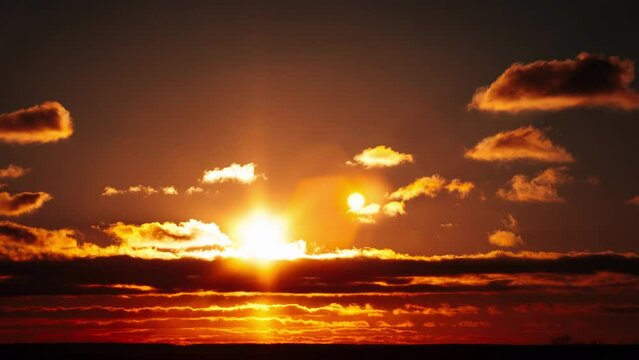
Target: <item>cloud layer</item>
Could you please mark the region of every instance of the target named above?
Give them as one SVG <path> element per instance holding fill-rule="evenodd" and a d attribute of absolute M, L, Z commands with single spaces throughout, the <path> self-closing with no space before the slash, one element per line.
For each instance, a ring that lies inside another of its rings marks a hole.
<path fill-rule="evenodd" d="M 13 194 L 6 192 L 0 192 L 0 216 L 18 216 L 32 212 L 38 209 L 47 201 L 51 200 L 52 196 L 45 192 L 24 192 Z"/>
<path fill-rule="evenodd" d="M 596 55 L 581 52 L 575 59 L 555 60 L 546 61 L 541 60 L 526 64 L 518 63 L 513 64 L 490 85 L 476 90 L 469 107 L 477 110 L 497 112 L 515 112 L 530 110 L 550 111 L 576 107 L 610 107 L 625 110 L 635 110 L 639 108 L 639 94 L 630 87 L 634 77 L 634 65 L 632 61 L 614 56 Z"/>
<path fill-rule="evenodd" d="M 73 132 L 73 127 L 69 112 L 58 102 L 49 101 L 32 107 L 15 111 L 10 113 L 0 114 L 0 140 L 9 143 L 22 144 L 55 142 L 70 137 Z"/>
<path fill-rule="evenodd" d="M 574 162 L 573 156 L 562 147 L 556 145 L 545 136 L 544 132 L 531 126 L 526 126 L 512 130 L 500 132 L 494 135 L 485 138 L 472 148 L 466 151 L 465 157 L 470 159 L 482 161 L 500 161 L 531 160 L 543 162 L 558 163 L 569 163 Z"/>
<path fill-rule="evenodd" d="M 382 145 L 380 145 L 373 148 L 366 148 L 360 153 L 354 156 L 353 161 L 346 163 L 353 165 L 358 164 L 366 168 L 376 168 L 391 167 L 399 165 L 403 163 L 412 163 L 414 160 L 413 155 L 396 151 L 389 147 Z"/>

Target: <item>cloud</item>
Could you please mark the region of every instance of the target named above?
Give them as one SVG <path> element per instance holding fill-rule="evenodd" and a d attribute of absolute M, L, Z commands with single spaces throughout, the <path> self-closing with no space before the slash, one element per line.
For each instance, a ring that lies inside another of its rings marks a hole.
<path fill-rule="evenodd" d="M 354 214 L 356 219 L 360 222 L 369 224 L 371 223 L 375 223 L 375 218 L 373 217 L 380 212 L 380 205 L 375 203 L 371 203 L 365 205 L 358 209 L 349 209 L 348 213 Z"/>
<path fill-rule="evenodd" d="M 31 170 L 17 165 L 11 164 L 4 168 L 0 168 L 0 179 L 7 178 L 11 178 L 13 179 L 21 177 L 28 173 Z"/>
<path fill-rule="evenodd" d="M 10 113 L 0 114 L 0 140 L 8 143 L 23 144 L 55 142 L 70 137 L 73 132 L 72 122 L 69 113 L 60 103 L 50 101 L 32 107 L 15 111 Z"/>
<path fill-rule="evenodd" d="M 51 200 L 52 196 L 45 192 L 24 192 L 13 194 L 6 192 L 0 192 L 0 215 L 5 216 L 17 216 L 32 212 L 38 209 L 47 201 Z"/>
<path fill-rule="evenodd" d="M 468 106 L 472 109 L 495 112 L 516 112 L 533 110 L 542 111 L 553 111 L 577 107 L 609 107 L 624 110 L 635 110 L 639 108 L 639 94 L 629 86 L 634 79 L 634 62 L 614 56 L 596 55 L 581 52 L 575 59 L 555 60 L 547 61 L 541 60 L 526 64 L 514 63 L 489 86 L 478 88 Z"/>
<path fill-rule="evenodd" d="M 512 214 L 508 214 L 503 221 L 506 230 L 500 229 L 490 233 L 488 239 L 490 243 L 496 246 L 503 247 L 512 247 L 524 244 L 523 240 L 520 235 L 517 234 L 518 230 L 518 222 Z"/>
<path fill-rule="evenodd" d="M 11 259 L 23 261 L 0 261 L 0 273 L 10 277 L 0 282 L 0 293 L 4 296 L 60 294 L 124 294 L 139 293 L 139 289 L 103 287 L 79 287 L 78 284 L 132 284 L 148 286 L 162 293 L 197 291 L 292 293 L 300 294 L 431 293 L 470 293 L 493 292 L 542 291 L 586 289 L 635 288 L 639 274 L 639 256 L 631 253 L 551 253 L 495 251 L 483 254 L 401 258 L 369 258 L 364 256 L 324 259 L 309 258 L 275 261 L 270 268 L 267 282 L 263 281 L 263 268 L 260 263 L 233 258 L 217 258 L 210 260 L 189 258 L 171 259 L 148 259 L 123 256 L 106 256 L 90 258 L 70 258 L 80 251 L 98 253 L 101 249 L 86 243 L 79 245 L 68 230 L 48 231 L 4 223 L 0 228 L 0 250 L 3 256 L 9 252 Z M 29 235 L 15 235 L 22 231 Z"/>
<path fill-rule="evenodd" d="M 639 207 L 639 195 L 637 195 L 627 201 L 626 203 L 634 205 L 638 205 Z"/>
<path fill-rule="evenodd" d="M 103 191 L 102 196 L 109 196 L 131 194 L 141 194 L 145 196 L 148 196 L 159 193 L 166 195 L 178 195 L 178 192 L 176 188 L 172 186 L 168 186 L 159 188 L 155 188 L 150 186 L 141 185 L 131 186 L 126 189 L 118 189 L 114 187 L 110 186 L 106 186 Z"/>
<path fill-rule="evenodd" d="M 222 254 L 226 248 L 234 245 L 226 234 L 222 233 L 218 226 L 213 223 L 206 223 L 192 219 L 186 222 L 175 223 L 171 222 L 158 222 L 146 223 L 139 225 L 127 224 L 120 222 L 110 225 L 104 231 L 115 239 L 120 248 L 127 249 L 122 253 L 128 253 L 129 249 L 134 253 L 139 252 L 143 257 L 145 253 L 151 256 L 157 255 L 156 252 L 160 252 L 160 257 L 178 258 L 193 251 L 193 255 L 210 253 L 211 257 Z"/>
<path fill-rule="evenodd" d="M 523 245 L 523 241 L 521 237 L 513 232 L 508 230 L 497 230 L 490 234 L 489 235 L 489 242 L 494 245 L 501 247 L 513 247 L 519 245 Z"/>
<path fill-rule="evenodd" d="M 30 227 L 7 221 L 0 221 L 0 259 L 5 258 L 17 261 L 48 258 L 46 259 L 53 259 L 81 257 L 87 254 L 101 255 L 100 248 L 92 244 L 88 244 L 79 245 L 75 237 L 75 231 L 70 229 L 52 230 L 48 230 L 34 227 Z"/>
<path fill-rule="evenodd" d="M 465 182 L 458 179 L 454 179 L 446 185 L 446 189 L 450 192 L 448 193 L 457 192 L 458 196 L 463 199 L 466 198 L 475 186 L 472 182 L 468 181 Z"/>
<path fill-rule="evenodd" d="M 166 186 L 168 187 L 163 187 L 161 188 L 161 192 L 166 195 L 178 195 L 178 192 L 176 188 L 172 186 Z"/>
<path fill-rule="evenodd" d="M 386 215 L 390 217 L 393 217 L 398 215 L 402 215 L 406 214 L 405 207 L 405 203 L 402 201 L 392 201 L 383 205 L 382 210 L 382 212 Z"/>
<path fill-rule="evenodd" d="M 206 184 L 222 183 L 227 182 L 238 182 L 244 184 L 249 184 L 254 182 L 260 177 L 266 178 L 263 174 L 255 175 L 255 169 L 256 165 L 253 163 L 242 165 L 234 163 L 229 166 L 224 168 L 216 168 L 212 170 L 205 170 L 200 181 Z"/>
<path fill-rule="evenodd" d="M 395 200 L 399 200 L 404 201 L 413 199 L 419 196 L 434 197 L 438 195 L 440 191 L 444 188 L 446 181 L 444 178 L 437 174 L 434 175 L 423 177 L 417 179 L 408 185 L 401 187 L 390 194 L 388 199 Z"/>
<path fill-rule="evenodd" d="M 465 157 L 470 159 L 482 161 L 499 161 L 530 160 L 555 163 L 569 163 L 574 162 L 574 157 L 563 148 L 554 144 L 548 139 L 542 131 L 531 126 L 527 126 L 508 131 L 504 131 L 488 137 L 479 142 L 475 147 L 466 151 Z"/>
<path fill-rule="evenodd" d="M 370 169 L 371 168 L 376 168 L 391 167 L 399 165 L 403 163 L 412 163 L 414 160 L 411 154 L 397 152 L 391 148 L 383 145 L 380 145 L 373 148 L 367 148 L 360 153 L 354 156 L 353 162 L 350 161 L 346 164 L 353 165 L 358 164 Z"/>
<path fill-rule="evenodd" d="M 572 178 L 566 174 L 567 167 L 553 167 L 545 170 L 539 173 L 532 179 L 525 175 L 515 175 L 510 181 L 510 188 L 502 188 L 497 191 L 497 195 L 502 198 L 510 201 L 523 202 L 563 202 L 564 200 L 558 193 L 557 187 L 566 183 Z"/>
<path fill-rule="evenodd" d="M 188 195 L 197 194 L 195 193 L 200 193 L 204 192 L 204 189 L 200 187 L 195 186 L 191 186 L 184 192 Z"/>

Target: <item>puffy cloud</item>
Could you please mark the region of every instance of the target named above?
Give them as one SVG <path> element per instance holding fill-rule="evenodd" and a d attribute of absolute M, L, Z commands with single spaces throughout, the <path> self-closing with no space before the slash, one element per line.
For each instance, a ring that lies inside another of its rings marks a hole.
<path fill-rule="evenodd" d="M 490 234 L 489 235 L 489 242 L 494 245 L 501 247 L 513 247 L 517 245 L 522 245 L 523 241 L 521 237 L 513 232 L 508 230 L 497 230 Z"/>
<path fill-rule="evenodd" d="M 10 113 L 0 114 L 0 141 L 19 144 L 40 143 L 55 142 L 70 137 L 73 132 L 73 127 L 69 112 L 58 102 L 49 101 L 32 107 L 15 111 Z"/>
<path fill-rule="evenodd" d="M 627 201 L 628 204 L 637 205 L 639 206 L 639 195 L 638 195 L 636 196 L 635 196 Z"/>
<path fill-rule="evenodd" d="M 212 170 L 205 170 L 201 179 L 201 182 L 207 184 L 230 182 L 237 182 L 245 184 L 249 184 L 254 182 L 260 177 L 267 178 L 262 174 L 256 175 L 255 170 L 256 165 L 253 163 L 242 165 L 234 163 L 229 166 L 224 168 L 216 168 Z"/>
<path fill-rule="evenodd" d="M 17 165 L 11 164 L 4 168 L 0 168 L 0 179 L 7 178 L 17 178 L 21 177 L 30 171 L 31 170 Z"/>
<path fill-rule="evenodd" d="M 446 189 L 451 193 L 453 192 L 457 192 L 458 196 L 463 199 L 466 198 L 475 186 L 472 182 L 468 181 L 464 182 L 459 179 L 454 179 L 446 185 Z"/>
<path fill-rule="evenodd" d="M 6 192 L 0 192 L 0 215 L 5 216 L 17 216 L 32 212 L 39 208 L 47 201 L 51 200 L 52 196 L 45 192 L 24 192 L 13 194 Z"/>
<path fill-rule="evenodd" d="M 406 214 L 405 207 L 405 203 L 402 201 L 393 201 L 386 203 L 382 208 L 382 212 L 386 215 L 392 217 L 399 215 L 403 215 Z"/>
<path fill-rule="evenodd" d="M 390 194 L 389 197 L 392 200 L 399 200 L 404 201 L 412 199 L 422 195 L 433 198 L 438 195 L 440 191 L 444 188 L 446 181 L 444 178 L 436 174 L 435 175 L 423 177 L 417 179 L 408 185 L 401 187 Z"/>
<path fill-rule="evenodd" d="M 634 65 L 633 61 L 613 56 L 595 55 L 581 52 L 575 59 L 555 60 L 547 61 L 541 60 L 526 64 L 514 63 L 489 86 L 477 89 L 468 108 L 485 111 L 514 113 L 528 110 L 551 111 L 577 107 L 610 107 L 625 110 L 635 110 L 639 108 L 639 94 L 630 87 L 634 77 Z"/>
<path fill-rule="evenodd" d="M 166 195 L 178 195 L 178 192 L 176 188 L 172 186 L 166 186 L 168 187 L 163 187 L 161 188 L 161 192 Z"/>
<path fill-rule="evenodd" d="M 380 145 L 373 148 L 366 148 L 360 153 L 354 156 L 353 162 L 350 161 L 346 163 L 352 165 L 358 164 L 363 166 L 366 168 L 374 168 L 391 167 L 399 165 L 403 163 L 409 163 L 413 162 L 413 155 L 396 151 L 389 147 L 382 145 Z"/>
<path fill-rule="evenodd" d="M 563 202 L 564 200 L 558 193 L 557 187 L 564 184 L 572 178 L 566 174 L 567 167 L 553 167 L 545 170 L 539 173 L 532 179 L 525 175 L 515 175 L 510 181 L 510 189 L 502 188 L 497 191 L 497 195 L 509 201 L 526 202 Z"/>
<path fill-rule="evenodd" d="M 542 131 L 531 126 L 527 126 L 508 131 L 504 131 L 488 137 L 479 142 L 475 147 L 466 151 L 465 157 L 470 159 L 484 161 L 498 161 L 531 160 L 556 163 L 569 163 L 574 162 L 574 157 L 563 148 L 555 144 L 547 138 Z"/>
<path fill-rule="evenodd" d="M 139 225 L 127 224 L 119 222 L 111 225 L 105 229 L 106 233 L 112 236 L 118 243 L 119 247 L 125 249 L 126 254 L 130 251 L 139 255 L 153 257 L 157 255 L 162 258 L 166 257 L 172 258 L 191 255 L 195 257 L 211 257 L 222 254 L 226 248 L 234 245 L 226 234 L 222 233 L 218 226 L 213 223 L 206 223 L 192 219 L 186 222 L 177 223 L 167 222 L 162 223 L 158 222 L 146 223 Z"/>
<path fill-rule="evenodd" d="M 518 222 L 512 214 L 508 214 L 506 218 L 503 221 L 506 230 L 501 229 L 490 233 L 488 239 L 491 244 L 501 247 L 513 247 L 519 245 L 523 245 L 523 240 L 520 235 L 517 234 L 518 230 Z"/>
<path fill-rule="evenodd" d="M 105 187 L 102 194 L 104 196 L 109 196 L 129 194 L 141 194 L 147 196 L 159 193 L 166 195 L 178 195 L 178 191 L 175 187 L 171 186 L 162 187 L 158 189 L 150 186 L 140 185 L 132 186 L 126 189 L 118 189 L 114 187 L 108 186 Z"/>

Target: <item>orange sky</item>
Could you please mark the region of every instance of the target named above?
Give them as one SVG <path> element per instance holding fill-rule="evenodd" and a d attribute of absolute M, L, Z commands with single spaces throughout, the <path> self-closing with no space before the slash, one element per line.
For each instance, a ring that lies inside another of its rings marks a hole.
<path fill-rule="evenodd" d="M 515 5 L 456 2 L 218 2 L 50 3 L 34 1 L 0 4 L 3 94 L 0 98 L 0 342 L 97 341 L 196 343 L 220 342 L 419 343 L 547 343 L 551 338 L 569 334 L 579 342 L 637 343 L 639 266 L 638 243 L 639 191 L 636 166 L 639 95 L 634 79 L 636 61 L 634 3 L 620 4 L 624 11 L 604 5 L 557 6 L 551 15 L 541 2 L 524 15 Z M 603 17 L 610 26 L 603 30 L 593 24 Z"/>

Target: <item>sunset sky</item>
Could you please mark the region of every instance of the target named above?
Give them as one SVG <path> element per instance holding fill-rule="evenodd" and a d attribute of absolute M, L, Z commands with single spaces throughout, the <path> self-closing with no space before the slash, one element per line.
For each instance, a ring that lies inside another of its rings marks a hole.
<path fill-rule="evenodd" d="M 635 81 L 639 3 L 628 1 L 505 2 L 443 1 L 11 1 L 0 5 L 0 342 L 52 341 L 210 343 L 218 342 L 405 343 L 544 343 L 568 334 L 577 342 L 639 343 L 639 141 L 639 81 Z"/>

